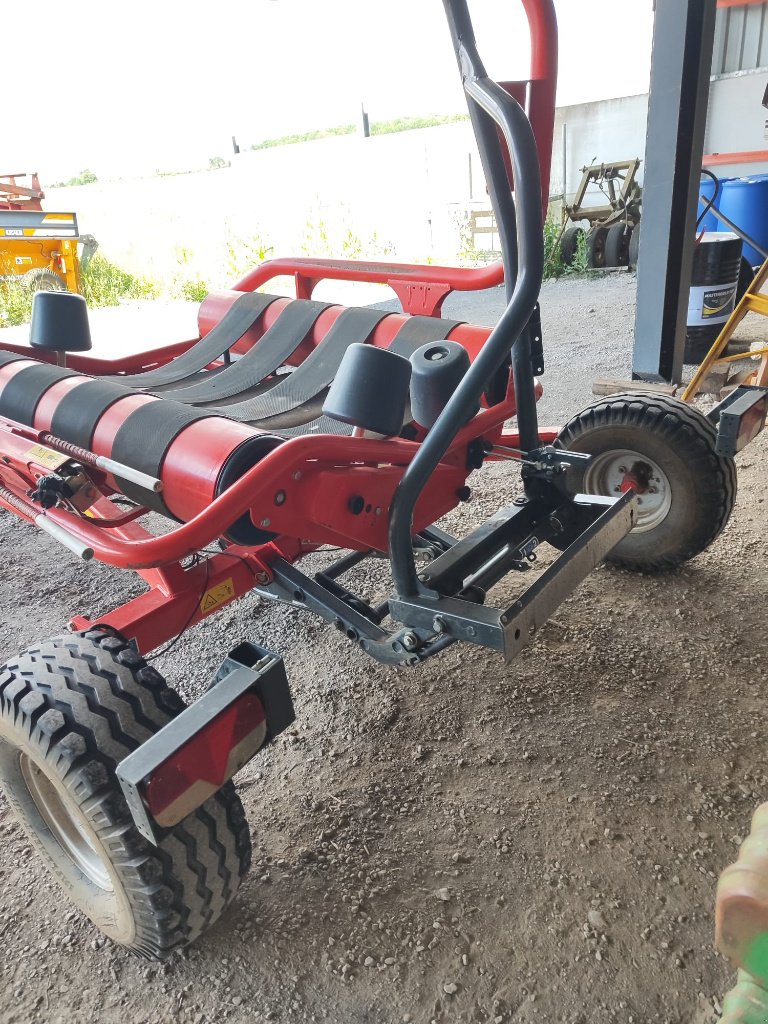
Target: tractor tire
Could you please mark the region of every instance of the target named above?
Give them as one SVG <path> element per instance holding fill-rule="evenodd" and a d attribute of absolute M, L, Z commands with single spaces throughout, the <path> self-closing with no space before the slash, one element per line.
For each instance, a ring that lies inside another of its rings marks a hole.
<path fill-rule="evenodd" d="M 590 268 L 597 269 L 601 269 L 606 266 L 606 255 L 605 248 L 608 231 L 606 227 L 594 226 L 587 237 L 587 261 Z"/>
<path fill-rule="evenodd" d="M 114 771 L 117 763 L 184 709 L 183 701 L 122 637 L 102 628 L 51 639 L 27 650 L 0 669 L 0 786 L 44 863 L 69 898 L 109 938 L 146 959 L 164 959 L 202 934 L 229 906 L 251 861 L 250 835 L 241 803 L 230 782 L 176 827 L 164 830 L 158 846 L 154 846 L 137 831 Z"/>
<path fill-rule="evenodd" d="M 66 285 L 62 278 L 54 272 L 46 268 L 34 268 L 23 275 L 21 279 L 22 284 L 32 292 L 45 291 L 67 291 Z"/>
<path fill-rule="evenodd" d="M 705 550 L 725 527 L 732 511 L 736 494 L 736 473 L 733 460 L 716 454 L 716 427 L 696 409 L 674 398 L 641 392 L 630 392 L 598 400 L 570 420 L 562 429 L 555 443 L 566 450 L 589 454 L 593 458 L 584 466 L 568 468 L 572 491 L 618 497 L 628 472 L 645 483 L 646 489 L 639 493 L 635 527 L 609 554 L 606 561 L 623 568 L 643 572 L 668 571 Z"/>
<path fill-rule="evenodd" d="M 632 270 L 636 270 L 638 266 L 639 256 L 640 232 L 640 225 L 638 222 L 633 228 L 628 247 L 628 267 Z"/>
<path fill-rule="evenodd" d="M 621 223 L 610 226 L 605 241 L 605 267 L 624 267 L 628 265 L 629 259 L 629 247 L 633 228 Z"/>
<path fill-rule="evenodd" d="M 570 267 L 573 263 L 579 248 L 580 240 L 585 234 L 584 229 L 578 226 L 574 226 L 569 228 L 564 232 L 560 241 L 560 256 L 563 267 Z"/>

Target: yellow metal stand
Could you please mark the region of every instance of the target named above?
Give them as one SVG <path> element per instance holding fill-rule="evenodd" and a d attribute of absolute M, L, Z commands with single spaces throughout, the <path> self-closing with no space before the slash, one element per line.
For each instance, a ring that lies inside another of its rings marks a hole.
<path fill-rule="evenodd" d="M 714 366 L 725 365 L 752 357 L 761 357 L 760 366 L 745 380 L 740 380 L 736 383 L 748 383 L 764 386 L 768 385 L 768 346 L 731 356 L 722 356 L 735 330 L 747 314 L 753 312 L 768 317 L 768 295 L 762 293 L 762 288 L 768 278 L 768 259 L 759 270 L 749 287 L 737 305 L 683 393 L 682 401 L 691 401 L 700 390 L 702 383 Z"/>

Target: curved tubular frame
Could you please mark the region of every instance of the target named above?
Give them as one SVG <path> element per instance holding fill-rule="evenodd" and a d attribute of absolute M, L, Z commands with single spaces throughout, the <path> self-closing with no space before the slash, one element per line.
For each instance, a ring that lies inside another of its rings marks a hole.
<path fill-rule="evenodd" d="M 504 262 L 508 306 L 482 349 L 405 472 L 395 494 L 390 513 L 389 542 L 395 591 L 402 597 L 410 597 L 426 591 L 417 578 L 411 538 L 413 511 L 424 486 L 484 391 L 485 384 L 512 350 L 512 355 L 518 422 L 522 448 L 529 451 L 539 447 L 533 374 L 527 325 L 538 299 L 543 273 L 543 236 L 540 204 L 541 184 L 536 143 L 528 118 L 516 99 L 488 77 L 479 56 L 466 0 L 443 0 L 498 226 Z M 512 164 L 519 209 L 517 214 L 497 129 L 501 130 Z"/>
<path fill-rule="evenodd" d="M 294 277 L 297 298 L 310 298 L 316 285 L 322 280 L 339 280 L 389 285 L 398 296 L 405 312 L 439 316 L 443 301 L 453 291 L 480 290 L 497 286 L 505 280 L 504 264 L 501 260 L 480 268 L 464 268 L 384 262 L 315 259 L 311 258 L 280 258 L 266 261 L 248 273 L 233 286 L 234 290 L 244 291 L 254 290 L 280 276 Z M 543 217 L 547 210 L 555 111 L 558 57 L 557 21 L 553 0 L 522 0 L 528 21 L 531 38 L 531 66 L 528 80 L 505 83 L 505 90 L 528 92 L 528 116 L 535 135 L 541 172 L 541 196 Z"/>

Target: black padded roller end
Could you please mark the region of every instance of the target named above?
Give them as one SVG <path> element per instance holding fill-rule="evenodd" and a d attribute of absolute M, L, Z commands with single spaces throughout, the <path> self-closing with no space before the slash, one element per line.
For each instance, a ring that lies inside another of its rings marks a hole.
<path fill-rule="evenodd" d="M 34 295 L 30 331 L 30 345 L 52 351 L 63 352 L 78 352 L 89 351 L 92 346 L 86 301 L 81 295 L 69 292 L 51 291 L 39 291 Z"/>
<path fill-rule="evenodd" d="M 409 360 L 390 351 L 365 344 L 352 344 L 346 351 L 323 405 L 323 413 L 332 419 L 387 436 L 399 435 L 403 425 L 411 374 L 411 365 Z"/>
<path fill-rule="evenodd" d="M 410 388 L 411 409 L 414 421 L 423 427 L 428 429 L 432 427 L 470 367 L 470 358 L 465 348 L 456 342 L 444 340 L 423 345 L 410 358 L 412 373 Z M 472 414 L 474 416 L 479 408 L 479 403 Z"/>

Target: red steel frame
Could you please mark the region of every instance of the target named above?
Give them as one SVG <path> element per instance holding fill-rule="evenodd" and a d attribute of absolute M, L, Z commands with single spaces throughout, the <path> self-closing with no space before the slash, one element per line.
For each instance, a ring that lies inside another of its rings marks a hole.
<path fill-rule="evenodd" d="M 356 550 L 387 550 L 387 511 L 402 473 L 418 449 L 418 441 L 321 435 L 293 438 L 282 443 L 205 508 L 168 533 L 157 537 L 116 507 L 109 496 L 120 488 L 114 479 L 89 467 L 90 478 L 102 494 L 85 517 L 59 507 L 46 511 L 49 519 L 92 548 L 97 560 L 140 573 L 149 591 L 97 619 L 136 641 L 141 651 L 149 651 L 271 578 L 270 563 L 279 557 L 292 562 L 328 543 Z M 386 283 L 396 292 L 406 313 L 439 316 L 443 301 L 451 291 L 490 288 L 503 282 L 502 263 L 477 269 L 305 259 L 276 259 L 264 263 L 234 285 L 235 292 L 254 290 L 277 276 L 293 275 L 297 297 L 308 298 L 319 281 L 326 279 Z M 536 135 L 542 174 L 542 206 L 546 210 L 555 101 L 557 33 L 553 0 L 523 0 L 530 24 L 532 43 L 531 77 L 524 82 L 505 83 L 508 91 L 525 102 Z M 467 475 L 468 446 L 478 438 L 518 449 L 519 433 L 502 429 L 516 411 L 511 380 L 504 400 L 476 415 L 457 435 L 417 503 L 413 530 L 418 533 L 456 505 Z M 39 441 L 40 431 L 0 418 L 0 485 L 0 505 L 32 523 L 42 510 L 26 496 L 36 478 L 49 470 L 30 457 L 29 443 Z M 269 508 L 268 528 L 279 535 L 271 542 L 254 547 L 232 546 L 217 554 L 203 551 L 246 512 L 261 515 Z M 371 514 L 356 517 L 345 503 L 352 473 L 370 500 Z M 231 293 L 208 307 L 208 329 L 235 296 Z M 152 352 L 145 353 L 145 363 L 168 361 L 167 351 L 155 360 Z M 90 620 L 80 616 L 72 620 L 73 628 L 87 628 Z M 557 430 L 541 430 L 542 443 L 553 441 Z M 184 567 L 183 561 L 202 552 L 209 556 Z M 79 369 L 78 357 L 71 358 L 71 368 Z"/>

